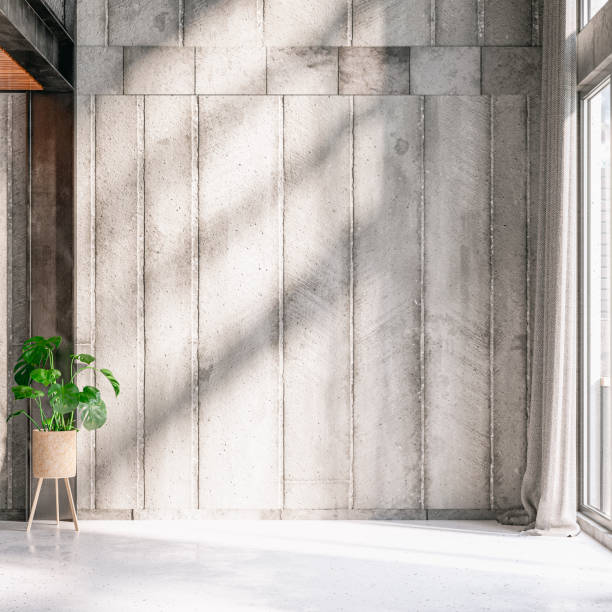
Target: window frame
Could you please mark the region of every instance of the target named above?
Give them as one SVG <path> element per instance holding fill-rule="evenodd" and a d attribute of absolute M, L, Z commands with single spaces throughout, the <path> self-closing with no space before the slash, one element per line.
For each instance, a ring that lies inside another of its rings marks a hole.
<path fill-rule="evenodd" d="M 591 0 L 581 0 L 578 7 L 579 15 L 578 23 L 580 24 L 580 29 L 584 28 L 594 16 L 598 14 L 605 4 L 595 13 L 591 16 L 589 16 L 591 9 Z"/>
<path fill-rule="evenodd" d="M 588 313 L 588 300 L 589 280 L 587 250 L 589 246 L 589 233 L 587 209 L 590 197 L 589 184 L 590 148 L 588 124 L 590 119 L 588 108 L 589 100 L 608 87 L 612 95 L 612 75 L 607 75 L 595 85 L 579 94 L 579 108 L 578 137 L 579 141 L 578 180 L 579 197 L 578 250 L 578 325 L 577 333 L 578 349 L 578 372 L 577 459 L 578 476 L 577 480 L 578 510 L 607 529 L 612 530 L 612 518 L 586 503 L 585 496 L 585 480 L 586 468 L 585 453 L 587 446 L 586 408 L 588 407 L 588 387 L 586 383 L 589 347 L 587 343 L 589 322 Z M 581 4 L 588 6 L 588 0 Z M 611 140 L 611 159 L 612 157 L 612 137 Z"/>

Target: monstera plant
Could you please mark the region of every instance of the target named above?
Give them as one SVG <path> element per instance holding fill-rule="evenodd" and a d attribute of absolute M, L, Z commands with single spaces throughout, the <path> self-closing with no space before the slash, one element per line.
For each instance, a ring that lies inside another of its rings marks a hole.
<path fill-rule="evenodd" d="M 84 386 L 81 390 L 77 384 L 77 377 L 86 370 L 94 370 L 101 373 L 109 382 L 116 396 L 120 393 L 120 385 L 110 370 L 93 366 L 95 359 L 93 355 L 83 354 L 70 354 L 70 376 L 64 376 L 56 366 L 54 356 L 62 341 L 60 336 L 49 337 L 35 336 L 24 342 L 20 356 L 14 368 L 14 379 L 16 383 L 11 389 L 16 400 L 32 400 L 36 403 L 40 417 L 40 423 L 30 415 L 28 410 L 23 409 L 12 412 L 7 420 L 22 414 L 35 424 L 37 429 L 43 431 L 69 431 L 76 430 L 76 422 L 75 413 L 78 411 L 83 427 L 89 430 L 100 428 L 107 421 L 107 410 L 99 389 L 92 386 Z M 43 406 L 43 400 L 46 395 L 50 409 L 50 416 Z"/>
<path fill-rule="evenodd" d="M 40 417 L 40 423 L 30 415 L 28 408 L 11 412 L 7 420 L 19 415 L 27 417 L 37 427 L 32 432 L 32 474 L 38 481 L 26 531 L 31 528 L 42 484 L 45 478 L 55 480 L 56 510 L 56 521 L 59 526 L 58 478 L 64 481 L 75 528 L 78 532 L 78 522 L 69 480 L 76 475 L 76 413 L 78 413 L 84 429 L 94 430 L 104 425 L 107 419 L 107 411 L 99 389 L 92 386 L 84 386 L 81 390 L 77 384 L 77 377 L 86 370 L 99 371 L 108 381 L 117 397 L 120 390 L 120 385 L 110 370 L 93 366 L 94 356 L 87 354 L 70 354 L 70 377 L 62 375 L 61 370 L 56 368 L 55 352 L 59 349 L 62 339 L 58 336 L 47 338 L 35 336 L 24 342 L 20 356 L 14 368 L 15 385 L 11 389 L 16 400 L 32 400 L 36 403 Z M 50 415 L 43 405 L 45 395 L 50 409 Z"/>

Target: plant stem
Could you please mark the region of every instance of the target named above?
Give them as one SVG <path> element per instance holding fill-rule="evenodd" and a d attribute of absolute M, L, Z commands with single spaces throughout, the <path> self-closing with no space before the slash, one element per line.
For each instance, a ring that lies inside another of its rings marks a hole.
<path fill-rule="evenodd" d="M 27 412 L 26 410 L 20 410 L 11 414 L 7 419 L 13 416 L 15 416 L 19 414 L 23 414 L 35 425 L 37 429 L 41 430 L 42 428 Z"/>
<path fill-rule="evenodd" d="M 45 418 L 40 398 L 36 398 L 35 402 L 36 401 L 38 405 L 41 417 L 41 423 L 44 428 L 45 431 L 48 431 L 47 427 L 45 423 Z"/>
<path fill-rule="evenodd" d="M 89 369 L 90 370 L 96 370 L 96 368 L 89 366 L 87 366 L 83 368 L 79 370 L 78 370 L 71 376 L 70 383 L 72 383 L 75 377 L 82 372 Z"/>

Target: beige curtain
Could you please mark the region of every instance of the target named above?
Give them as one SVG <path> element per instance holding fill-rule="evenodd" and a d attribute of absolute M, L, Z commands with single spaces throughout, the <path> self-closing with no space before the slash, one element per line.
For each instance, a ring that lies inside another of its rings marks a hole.
<path fill-rule="evenodd" d="M 528 534 L 572 536 L 580 532 L 576 520 L 576 393 L 577 371 L 576 367 L 577 215 L 577 138 L 576 59 L 576 0 L 545 0 L 543 20 L 542 106 L 540 149 L 540 189 L 535 232 L 536 258 L 533 284 L 532 343 L 529 349 L 531 353 L 531 391 L 529 408 L 527 465 L 522 485 L 522 509 L 509 511 L 498 517 L 501 522 L 529 526 Z"/>

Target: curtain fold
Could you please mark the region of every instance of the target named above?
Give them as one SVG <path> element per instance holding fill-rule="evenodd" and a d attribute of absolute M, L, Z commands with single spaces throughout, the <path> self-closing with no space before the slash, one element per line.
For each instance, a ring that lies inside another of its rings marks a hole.
<path fill-rule="evenodd" d="M 523 509 L 506 511 L 499 517 L 500 523 L 528 525 L 527 534 L 572 536 L 580 532 L 576 519 L 577 497 L 576 473 L 577 335 L 577 148 L 576 43 L 576 0 L 545 0 L 543 21 L 542 104 L 540 147 L 540 184 L 535 227 L 535 272 L 532 284 L 532 315 L 530 393 L 527 435 L 527 460 L 521 493 Z"/>

